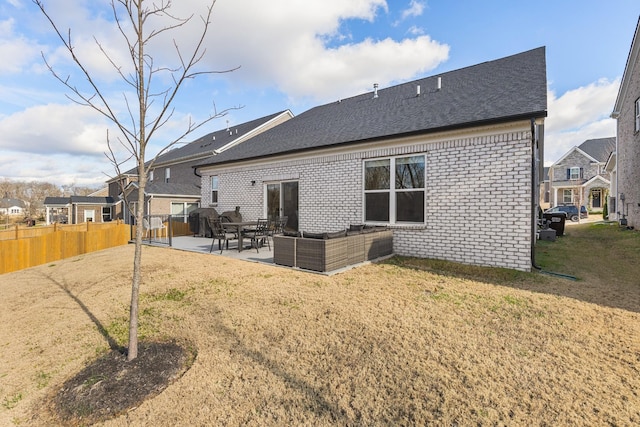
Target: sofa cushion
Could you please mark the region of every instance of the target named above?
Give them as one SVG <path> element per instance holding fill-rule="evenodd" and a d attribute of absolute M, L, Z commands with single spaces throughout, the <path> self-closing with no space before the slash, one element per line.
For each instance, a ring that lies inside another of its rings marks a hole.
<path fill-rule="evenodd" d="M 304 231 L 302 234 L 302 237 L 306 238 L 315 239 L 324 239 L 325 237 L 324 238 L 325 233 L 312 233 Z"/>
<path fill-rule="evenodd" d="M 346 236 L 346 231 L 344 230 L 336 232 L 331 232 L 323 233 L 324 235 L 323 239 L 332 239 L 344 237 Z"/>

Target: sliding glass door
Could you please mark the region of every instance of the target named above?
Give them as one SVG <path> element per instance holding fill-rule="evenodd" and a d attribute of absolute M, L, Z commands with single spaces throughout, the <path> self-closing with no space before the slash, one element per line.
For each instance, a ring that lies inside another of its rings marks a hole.
<path fill-rule="evenodd" d="M 291 231 L 298 231 L 298 181 L 284 181 L 280 182 L 270 183 L 266 185 L 267 214 L 269 219 L 274 219 L 279 216 L 287 216 L 287 222 L 285 229 Z"/>

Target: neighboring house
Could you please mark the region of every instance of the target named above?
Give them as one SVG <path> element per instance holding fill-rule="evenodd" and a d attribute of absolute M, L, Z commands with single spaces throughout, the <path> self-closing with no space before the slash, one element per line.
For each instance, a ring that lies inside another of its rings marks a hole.
<path fill-rule="evenodd" d="M 624 220 L 623 224 L 636 228 L 640 228 L 640 34 L 640 18 L 634 34 L 619 91 L 611 117 L 617 120 L 617 148 L 616 152 L 617 184 L 616 192 L 617 196 L 616 211 L 619 220 Z"/>
<path fill-rule="evenodd" d="M 543 174 L 540 186 L 540 197 L 539 204 L 541 209 L 545 210 L 551 207 L 550 200 L 551 189 L 550 184 L 549 172 L 550 168 L 545 166 L 543 169 Z"/>
<path fill-rule="evenodd" d="M 110 222 L 113 218 L 113 207 L 115 204 L 113 197 L 86 196 L 71 196 L 67 197 L 46 197 L 44 201 L 46 224 L 56 223 L 69 224 L 77 224 L 87 222 Z"/>
<path fill-rule="evenodd" d="M 240 207 L 244 219 L 288 216 L 287 228 L 311 232 L 343 230 L 351 224 L 386 225 L 394 231 L 394 252 L 399 255 L 443 259 L 471 264 L 530 270 L 532 259 L 542 166 L 543 122 L 547 114 L 545 47 L 379 90 L 334 102 L 313 108 L 278 126 L 201 163 L 195 171 L 202 176 L 202 205 L 224 211 Z"/>
<path fill-rule="evenodd" d="M 27 204 L 23 201 L 18 199 L 10 198 L 0 198 L 0 214 L 14 217 L 23 216 L 26 214 L 27 208 Z"/>
<path fill-rule="evenodd" d="M 554 163 L 550 167 L 549 175 L 551 191 L 551 206 L 567 205 L 584 206 L 591 212 L 602 212 L 607 199 L 610 186 L 609 173 L 605 167 L 606 163 L 610 156 L 615 150 L 615 137 L 592 139 L 585 141 L 578 147 L 574 147 Z"/>
<path fill-rule="evenodd" d="M 194 165 L 211 156 L 216 155 L 292 118 L 294 114 L 286 110 L 235 126 L 230 126 L 208 134 L 182 147 L 173 149 L 157 157 L 149 170 L 145 194 L 145 215 L 170 214 L 182 217 L 186 221 L 190 212 L 199 207 L 201 177 L 194 174 Z M 138 176 L 136 167 L 109 181 L 109 195 L 116 200 L 125 199 L 132 208 L 137 202 Z M 116 217 L 125 219 L 126 223 L 132 223 L 132 216 L 122 214 L 126 209 L 124 202 L 116 207 Z"/>

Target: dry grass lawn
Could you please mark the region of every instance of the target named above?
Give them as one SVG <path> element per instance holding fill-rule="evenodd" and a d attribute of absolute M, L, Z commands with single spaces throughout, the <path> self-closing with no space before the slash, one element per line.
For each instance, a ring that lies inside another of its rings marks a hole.
<path fill-rule="evenodd" d="M 538 257 L 543 268 L 580 277 L 575 281 L 547 275 L 468 267 L 440 262 L 396 258 L 329 277 L 219 257 L 151 247 L 144 247 L 144 282 L 141 292 L 141 336 L 146 340 L 175 340 L 188 343 L 198 352 L 191 368 L 163 392 L 102 426 L 311 425 L 640 425 L 640 234 L 611 226 L 573 225 L 559 242 L 540 244 Z M 125 246 L 0 276 L 0 426 L 54 425 L 46 410 L 49 400 L 66 380 L 109 349 L 109 339 L 126 346 L 132 246 Z"/>

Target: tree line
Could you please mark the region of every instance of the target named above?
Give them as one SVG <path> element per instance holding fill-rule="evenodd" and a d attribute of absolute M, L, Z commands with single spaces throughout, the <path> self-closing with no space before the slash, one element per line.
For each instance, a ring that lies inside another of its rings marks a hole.
<path fill-rule="evenodd" d="M 39 181 L 22 181 L 9 179 L 0 177 L 0 198 L 8 198 L 22 200 L 26 205 L 27 216 L 34 217 L 41 214 L 44 207 L 44 201 L 46 197 L 62 197 L 74 195 L 79 196 L 85 196 L 97 191 L 97 188 L 91 187 L 78 186 L 74 184 L 64 185 L 57 185 L 52 183 Z"/>

